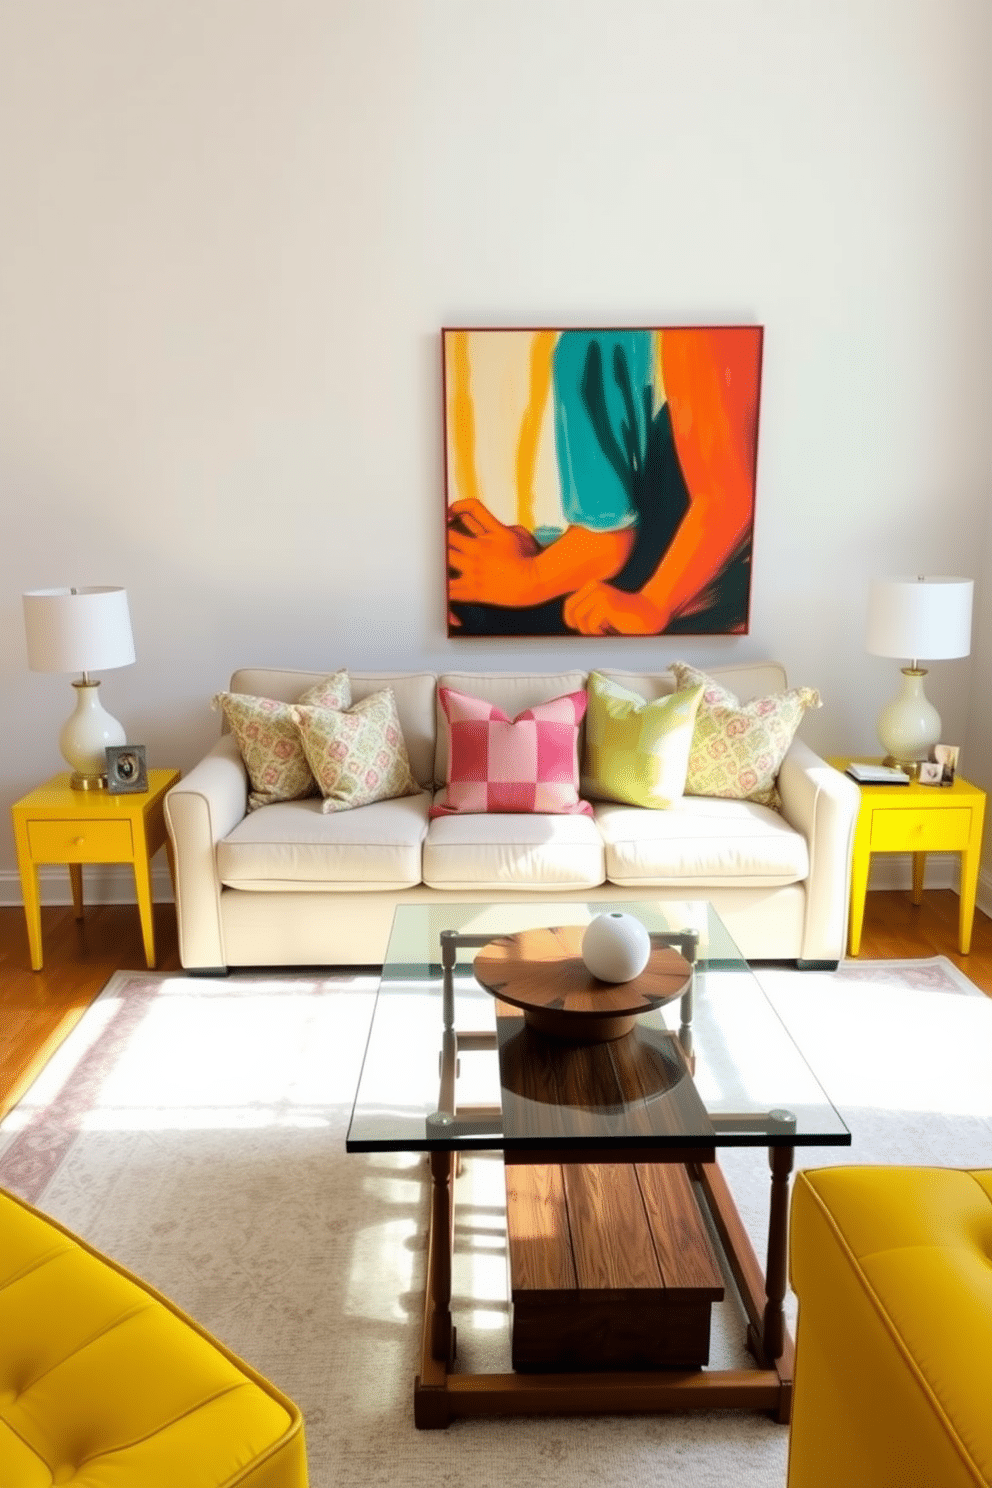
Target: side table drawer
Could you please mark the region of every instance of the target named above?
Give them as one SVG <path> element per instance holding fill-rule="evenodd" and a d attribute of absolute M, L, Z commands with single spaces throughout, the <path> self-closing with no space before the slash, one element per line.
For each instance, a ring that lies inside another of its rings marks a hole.
<path fill-rule="evenodd" d="M 875 810 L 872 817 L 871 842 L 871 851 L 962 851 L 968 846 L 972 823 L 972 811 L 966 808 L 913 810 L 909 809 Z"/>
<path fill-rule="evenodd" d="M 93 822 L 86 824 L 76 821 L 46 821 L 28 821 L 27 828 L 32 858 L 39 862 L 121 862 L 133 859 L 133 842 L 130 822 L 126 820 Z"/>

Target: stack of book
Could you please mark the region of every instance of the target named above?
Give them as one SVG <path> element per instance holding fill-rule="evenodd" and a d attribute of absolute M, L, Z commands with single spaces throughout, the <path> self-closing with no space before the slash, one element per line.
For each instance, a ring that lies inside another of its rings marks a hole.
<path fill-rule="evenodd" d="M 897 767 L 869 762 L 852 762 L 847 766 L 846 773 L 858 782 L 864 784 L 875 784 L 909 785 L 911 777 L 907 772 Z"/>

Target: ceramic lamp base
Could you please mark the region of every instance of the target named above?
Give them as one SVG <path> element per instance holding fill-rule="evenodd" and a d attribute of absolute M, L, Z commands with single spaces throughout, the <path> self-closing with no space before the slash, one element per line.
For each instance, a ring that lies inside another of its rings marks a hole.
<path fill-rule="evenodd" d="M 74 771 L 70 774 L 69 783 L 70 787 L 75 790 L 86 791 L 107 790 L 107 774 L 89 775 Z"/>
<path fill-rule="evenodd" d="M 77 694 L 76 708 L 61 730 L 59 744 L 64 758 L 71 768 L 70 787 L 81 791 L 105 789 L 107 785 L 106 766 L 106 747 L 127 743 L 124 727 L 103 709 L 99 699 L 99 681 L 84 680 L 72 682 Z"/>
<path fill-rule="evenodd" d="M 899 694 L 888 703 L 879 716 L 877 727 L 878 737 L 886 753 L 885 763 L 896 765 L 904 769 L 930 757 L 932 747 L 940 741 L 941 721 L 937 711 L 925 696 L 922 683 L 927 674 L 926 669 L 906 667 L 902 669 L 902 684 Z"/>

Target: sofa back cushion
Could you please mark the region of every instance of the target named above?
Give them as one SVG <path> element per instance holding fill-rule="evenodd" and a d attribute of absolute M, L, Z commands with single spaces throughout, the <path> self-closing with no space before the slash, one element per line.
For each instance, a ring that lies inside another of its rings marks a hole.
<path fill-rule="evenodd" d="M 353 671 L 349 670 L 352 704 L 386 688 L 392 689 L 412 773 L 418 785 L 430 789 L 434 780 L 436 723 L 435 714 L 435 675 L 427 672 L 386 673 Z M 295 703 L 307 687 L 327 676 L 332 669 L 316 672 L 268 668 L 244 668 L 234 672 L 229 690 Z"/>
<path fill-rule="evenodd" d="M 438 677 L 426 671 L 393 673 L 349 671 L 353 703 L 388 686 L 393 690 L 412 772 L 419 785 L 429 790 L 446 784 L 448 763 L 447 730 L 441 727 L 440 705 L 437 699 L 437 683 L 491 701 L 513 719 L 524 709 L 587 686 L 587 671 L 573 670 L 555 673 L 504 672 L 447 672 Z M 318 671 L 253 667 L 238 669 L 232 676 L 229 690 L 295 703 L 304 691 L 337 669 L 338 661 L 332 656 L 332 665 Z M 707 667 L 707 672 L 745 701 L 787 689 L 786 671 L 775 662 L 742 663 Z M 649 700 L 675 692 L 675 678 L 669 669 L 646 673 L 600 667 L 600 672 Z M 580 760 L 584 746 L 584 728 L 580 741 Z"/>
<path fill-rule="evenodd" d="M 704 671 L 745 703 L 766 695 L 785 691 L 788 685 L 784 668 L 776 662 L 743 663 L 724 665 L 707 665 Z M 670 668 L 650 673 L 599 667 L 601 674 L 650 701 L 677 691 L 676 679 Z"/>
<path fill-rule="evenodd" d="M 543 673 L 451 672 L 442 674 L 438 679 L 438 685 L 497 706 L 511 721 L 525 710 L 559 697 L 586 689 L 586 671 L 574 670 L 560 673 Z M 437 744 L 434 765 L 434 782 L 439 787 L 447 784 L 449 766 L 448 727 L 439 696 L 436 705 L 435 727 Z M 580 731 L 579 742 L 579 759 L 582 755 L 583 735 Z"/>

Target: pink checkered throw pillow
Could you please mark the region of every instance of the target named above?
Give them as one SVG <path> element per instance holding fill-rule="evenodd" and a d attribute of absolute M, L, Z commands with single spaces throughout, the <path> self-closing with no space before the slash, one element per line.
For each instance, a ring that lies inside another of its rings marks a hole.
<path fill-rule="evenodd" d="M 441 686 L 438 694 L 449 728 L 448 783 L 431 808 L 431 817 L 460 813 L 508 813 L 593 814 L 589 803 L 579 798 L 578 737 L 587 702 L 585 691 L 567 694 L 525 710 L 512 720 L 494 704 Z"/>

